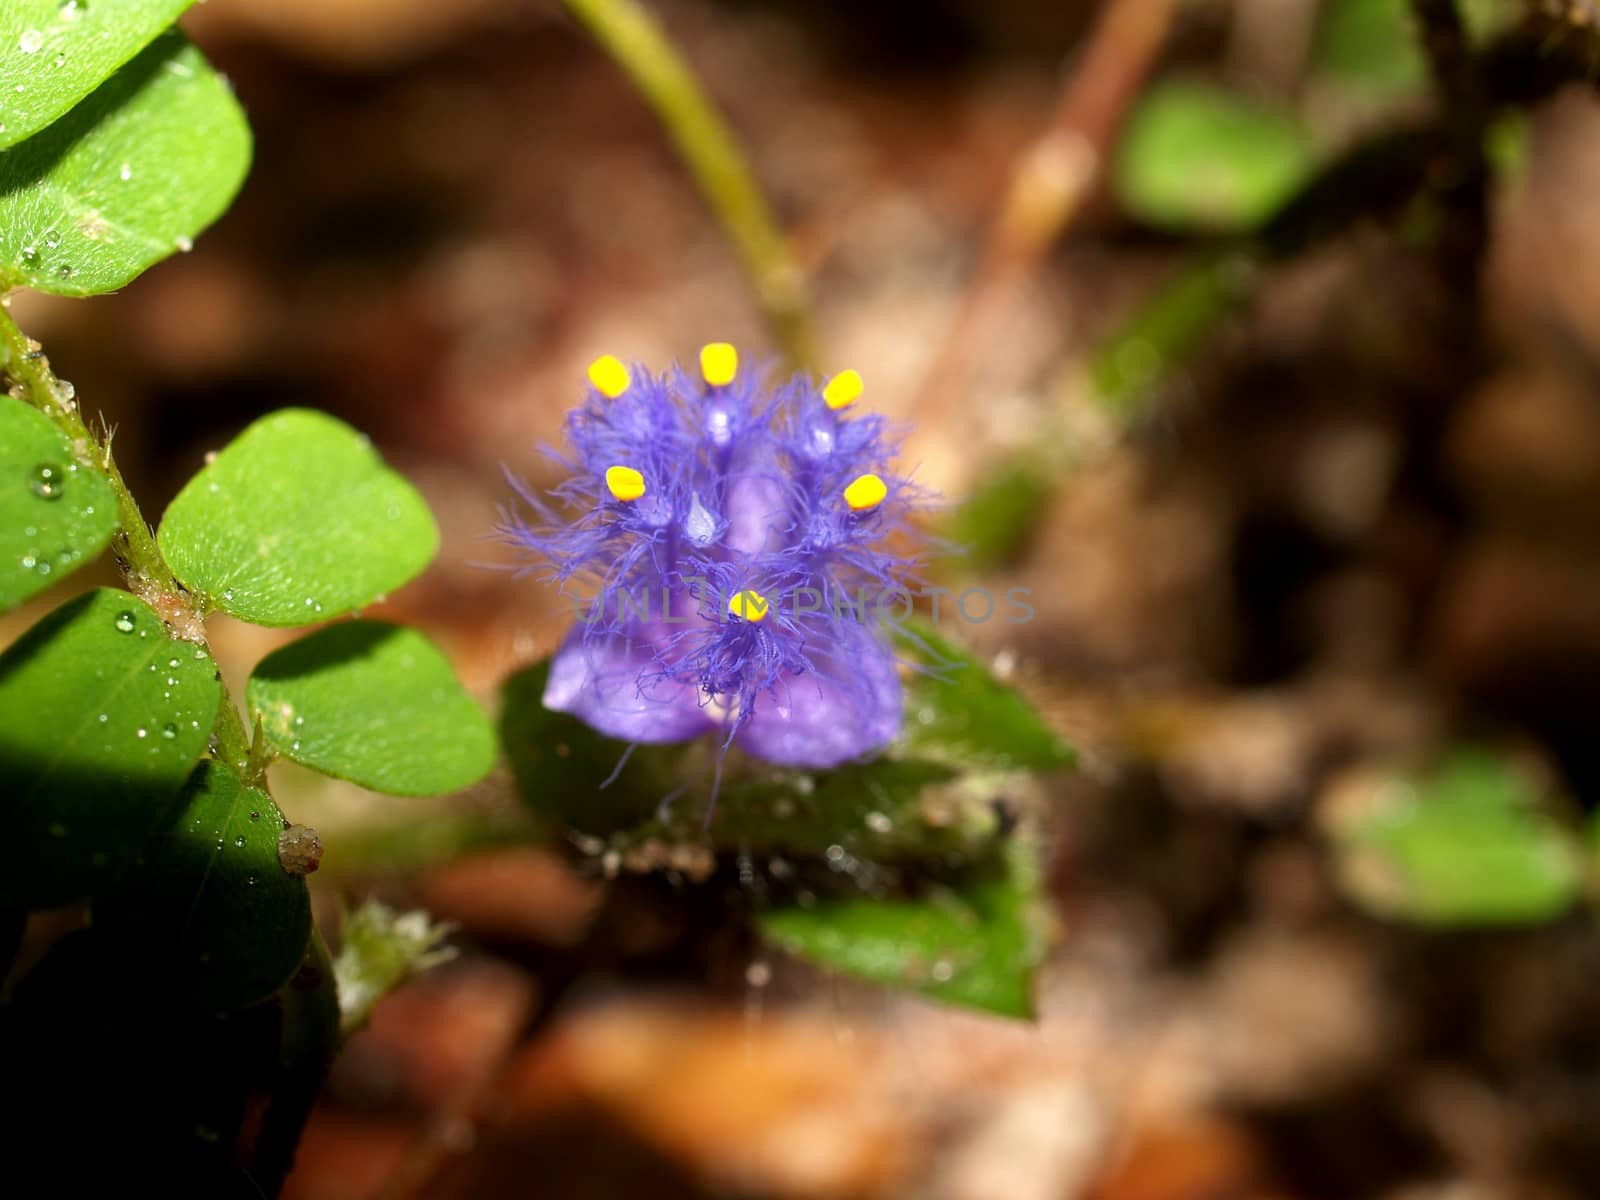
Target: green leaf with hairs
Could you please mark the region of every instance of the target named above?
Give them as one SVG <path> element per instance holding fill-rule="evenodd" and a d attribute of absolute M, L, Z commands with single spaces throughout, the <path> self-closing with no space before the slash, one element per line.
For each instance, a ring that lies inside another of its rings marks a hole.
<path fill-rule="evenodd" d="M 170 504 L 157 534 L 162 553 L 180 580 L 212 605 L 243 620 L 269 626 L 313 625 L 361 608 L 407 582 L 423 570 L 438 548 L 438 530 L 424 500 L 407 480 L 387 466 L 365 436 L 329 415 L 309 410 L 291 409 L 269 414 L 248 427 L 193 478 Z"/>
<path fill-rule="evenodd" d="M 952 880 L 928 887 L 912 897 L 851 896 L 774 909 L 758 916 L 759 929 L 775 946 L 807 960 L 890 988 L 916 991 L 946 1003 L 1018 1018 L 1034 1017 L 1034 980 L 1046 948 L 1048 925 L 1041 887 L 1037 844 L 1029 837 L 1015 837 L 985 863 Z"/>
<path fill-rule="evenodd" d="M 0 287 L 22 286 L 66 296 L 91 296 L 120 288 L 153 264 L 183 249 L 226 209 L 245 177 L 252 153 L 248 123 L 226 84 L 181 33 L 173 31 L 158 38 L 67 114 L 30 138 L 0 153 Z"/>
<path fill-rule="evenodd" d="M 262 789 L 245 786 L 229 766 L 209 759 L 194 770 L 170 822 L 150 840 L 131 869 L 94 906 L 95 926 L 108 932 L 136 934 L 145 941 L 148 959 L 194 1006 L 217 1013 L 245 1007 L 276 991 L 300 965 L 311 930 L 310 900 L 304 877 L 285 870 L 279 859 L 279 838 L 287 823 L 270 796 Z"/>
<path fill-rule="evenodd" d="M 0 612 L 55 584 L 76 569 L 93 561 L 105 548 L 118 527 L 117 500 L 106 477 L 78 464 L 66 439 L 43 414 L 11 398 L 0 396 Z"/>
<path fill-rule="evenodd" d="M 0 887 L 0 905 L 32 909 L 64 905 L 98 890 L 134 858 L 148 837 L 163 822 L 209 739 L 221 699 L 216 665 L 205 649 L 172 638 L 151 607 L 129 593 L 104 587 L 74 599 L 48 615 L 0 655 Z"/>
<path fill-rule="evenodd" d="M 456 680 L 448 660 L 424 635 L 410 628 L 364 619 L 336 624 L 310 634 L 270 655 L 257 666 L 248 685 L 249 705 L 261 721 L 266 740 L 279 754 L 320 771 L 396 795 L 437 795 L 460 790 L 480 780 L 493 764 L 496 751 L 494 731 L 486 716 Z"/>
<path fill-rule="evenodd" d="M 0 150 L 36 134 L 70 110 L 178 19 L 195 0 L 6 0 L 0 8 Z"/>

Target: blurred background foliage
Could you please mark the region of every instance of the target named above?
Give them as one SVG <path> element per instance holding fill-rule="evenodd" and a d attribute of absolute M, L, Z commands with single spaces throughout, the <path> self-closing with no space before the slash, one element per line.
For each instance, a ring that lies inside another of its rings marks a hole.
<path fill-rule="evenodd" d="M 445 800 L 389 798 L 280 762 L 273 794 L 329 848 L 310 901 L 330 931 L 355 898 L 340 961 L 301 962 L 275 1011 L 245 1010 L 217 1040 L 256 1048 L 231 1064 L 311 1116 L 285 1196 L 521 1196 L 1586 1197 L 1598 1173 L 1600 944 L 1593 917 L 1600 694 L 1600 243 L 1589 200 L 1600 181 L 1599 13 L 1581 0 L 1462 2 L 1458 32 L 1431 0 L 1203 0 L 1147 4 L 663 2 L 651 6 L 738 134 L 809 285 L 823 369 L 861 369 L 871 405 L 915 424 L 907 460 L 951 502 L 946 586 L 1030 587 L 1035 620 L 940 626 L 1043 717 L 979 732 L 1017 756 L 952 789 L 959 704 L 894 757 L 852 835 L 794 849 L 767 841 L 762 815 L 833 800 L 753 774 L 733 781 L 743 822 L 711 851 L 691 810 L 654 826 L 658 782 L 591 793 L 576 782 L 616 766 L 616 752 L 537 709 L 537 672 L 570 614 L 482 539 L 506 495 L 501 466 L 551 483 L 533 446 L 552 437 L 598 352 L 663 362 L 716 337 L 777 353 L 736 256 L 637 91 L 558 5 L 481 0 L 211 0 L 184 20 L 250 114 L 256 163 L 236 203 L 196 247 L 93 303 L 20 293 L 10 311 L 115 426 L 122 470 L 155 515 L 201 459 L 271 409 L 316 407 L 367 431 L 437 514 L 443 551 L 432 569 L 369 614 L 421 627 L 499 720 L 506 761 L 485 782 Z M 68 1033 L 94 1028 L 106 962 L 79 909 L 0 921 L 11 1002 Z M 314 1105 L 306 1078 L 337 974 L 403 979 L 397 944 L 438 965 L 369 1008 Z M 219 617 L 212 648 L 233 689 L 286 635 Z M 144 1072 L 159 1073 L 176 1013 L 128 996 Z M 45 1060 L 67 1108 L 109 1048 L 80 1036 L 70 1058 Z M 850 982 L 853 975 L 1038 1018 L 1034 1026 L 994 1020 Z M 44 592 L 0 619 L 6 644 L 68 593 Z M 1039 877 L 1008 852 L 1019 828 L 1048 851 Z M 622 779 L 669 769 L 635 754 Z M 1038 962 L 1031 996 L 1011 977 Z"/>

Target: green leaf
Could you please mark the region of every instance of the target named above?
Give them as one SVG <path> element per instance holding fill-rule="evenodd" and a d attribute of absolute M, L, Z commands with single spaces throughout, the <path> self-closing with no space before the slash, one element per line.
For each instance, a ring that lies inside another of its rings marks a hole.
<path fill-rule="evenodd" d="M 45 129 L 0 154 L 0 286 L 24 286 L 61 295 L 86 296 L 118 289 L 155 263 L 182 249 L 225 210 L 244 178 L 250 159 L 250 134 L 244 115 L 223 80 L 176 30 L 159 38 L 69 113 Z"/>
<path fill-rule="evenodd" d="M 380 791 L 401 795 L 436 795 L 459 790 L 481 779 L 494 763 L 494 728 L 456 679 L 446 658 L 426 637 L 412 629 L 374 621 L 355 621 L 327 627 L 272 653 L 257 666 L 248 686 L 249 705 L 260 717 L 268 741 L 283 757 Z"/>
<path fill-rule="evenodd" d="M 108 544 L 118 525 L 116 497 L 105 477 L 78 464 L 67 441 L 41 413 L 13 399 L 0 396 L 0 612 L 51 586 L 75 569 L 93 560 Z"/>
<path fill-rule="evenodd" d="M 186 485 L 167 510 L 159 531 L 160 548 L 179 580 L 219 609 L 242 619 L 270 627 L 314 624 L 362 607 L 407 582 L 425 567 L 438 547 L 438 531 L 423 498 L 404 478 L 387 467 L 365 437 L 330 415 L 293 408 L 266 416 L 249 427 Z"/>
<path fill-rule="evenodd" d="M 1427 63 L 1411 5 L 1393 0 L 1334 0 L 1322 6 L 1312 50 L 1312 69 L 1340 82 L 1384 98 L 1421 90 L 1428 77 Z M 1457 7 L 1470 38 L 1479 44 L 1515 21 L 1519 4 L 1514 0 L 1461 0 Z"/>
<path fill-rule="evenodd" d="M 913 898 L 848 897 L 770 911 L 757 918 L 762 933 L 784 951 L 890 988 L 913 990 L 945 1002 L 1018 1018 L 1033 1017 L 1033 981 L 1046 947 L 1047 924 L 1041 892 L 1037 846 L 1031 838 L 1018 837 L 984 867 L 947 886 L 939 886 Z"/>
<path fill-rule="evenodd" d="M 218 1013 L 247 1006 L 276 991 L 293 973 L 305 953 L 311 928 L 309 893 L 303 877 L 286 872 L 279 862 L 278 842 L 286 823 L 269 794 L 244 785 L 230 767 L 209 759 L 194 769 L 170 824 L 150 840 L 133 868 L 93 906 L 96 925 L 110 932 L 136 930 L 169 982 L 182 978 L 177 990 L 194 1006 Z"/>
<path fill-rule="evenodd" d="M 1047 771 L 1069 766 L 1075 761 L 1075 751 L 1049 727 L 1021 693 L 996 679 L 981 663 L 940 634 L 932 625 L 916 620 L 903 626 L 902 648 L 925 666 L 906 682 L 906 723 L 896 747 L 896 754 L 984 771 Z"/>
<path fill-rule="evenodd" d="M 686 753 L 684 747 L 642 745 L 628 755 L 628 743 L 599 734 L 572 715 L 545 709 L 542 700 L 550 669 L 548 659 L 511 675 L 502 686 L 499 735 L 522 801 L 538 817 L 550 822 L 556 835 L 570 829 L 602 837 L 639 826 L 652 819 L 660 802 L 677 787 L 677 765 Z M 615 772 L 615 784 L 601 788 Z M 625 754 L 628 760 L 619 772 Z"/>
<path fill-rule="evenodd" d="M 341 1030 L 346 1037 L 364 1026 L 378 1000 L 416 974 L 454 958 L 454 948 L 443 944 L 453 927 L 433 922 L 426 912 L 418 910 L 400 913 L 375 899 L 368 899 L 355 911 L 346 915 L 343 927 L 341 948 L 333 964 L 337 985 Z"/>
<path fill-rule="evenodd" d="M 1370 91 L 1387 94 L 1408 92 L 1420 88 L 1427 79 L 1427 63 L 1417 39 L 1417 29 L 1410 5 L 1390 0 L 1337 0 L 1322 7 L 1314 41 L 1313 64 L 1317 71 Z"/>
<path fill-rule="evenodd" d="M 170 637 L 148 605 L 122 590 L 100 589 L 72 600 L 43 619 L 0 656 L 0 777 L 6 784 L 0 799 L 0 904 L 34 909 L 65 904 L 92 893 L 135 855 L 150 833 L 161 824 L 208 740 L 221 698 L 215 665 L 206 650 Z"/>
<path fill-rule="evenodd" d="M 1118 148 L 1114 179 L 1119 196 L 1128 210 L 1152 225 L 1178 231 L 1247 229 L 1265 220 L 1304 181 L 1316 163 L 1311 140 L 1290 116 L 1220 88 L 1197 82 L 1168 79 L 1149 88 L 1131 115 Z"/>
<path fill-rule="evenodd" d="M 510 677 L 502 692 L 501 738 L 523 801 L 559 832 L 577 832 L 609 840 L 610 847 L 624 852 L 649 843 L 710 845 L 721 849 L 824 857 L 831 848 L 868 861 L 885 862 L 968 854 L 991 845 L 1001 825 L 991 785 L 972 783 L 946 763 L 886 757 L 821 772 L 776 768 L 731 750 L 725 759 L 717 805 L 706 820 L 718 747 L 711 738 L 684 745 L 628 747 L 628 743 L 600 735 L 570 714 L 550 711 L 541 702 L 549 664 L 542 663 Z"/>
<path fill-rule="evenodd" d="M 0 150 L 27 138 L 68 111 L 167 28 L 195 1 L 187 0 L 7 0 L 0 12 L 0 109 Z"/>
<path fill-rule="evenodd" d="M 1037 453 L 1023 452 L 1010 461 L 996 465 L 952 513 L 943 535 L 957 547 L 954 556 L 964 569 L 982 571 L 1001 566 L 1015 559 L 1027 544 L 1042 519 L 1046 505 L 1056 493 L 1057 475 Z"/>
<path fill-rule="evenodd" d="M 1533 924 L 1554 918 L 1574 904 L 1582 887 L 1582 854 L 1575 837 L 1539 809 L 1540 797 L 1533 783 L 1510 759 L 1480 751 L 1461 748 L 1432 769 L 1410 774 L 1380 774 L 1361 779 L 1329 819 L 1344 887 L 1359 904 L 1380 915 L 1421 925 L 1440 927 Z"/>
<path fill-rule="evenodd" d="M 1252 281 L 1259 277 L 1256 258 L 1246 251 L 1231 249 L 1197 256 L 1181 265 L 1111 338 L 1095 351 L 1087 366 L 1092 398 L 1124 426 L 1144 417 L 1162 382 L 1207 342 L 1219 325 L 1236 311 L 1250 293 Z"/>

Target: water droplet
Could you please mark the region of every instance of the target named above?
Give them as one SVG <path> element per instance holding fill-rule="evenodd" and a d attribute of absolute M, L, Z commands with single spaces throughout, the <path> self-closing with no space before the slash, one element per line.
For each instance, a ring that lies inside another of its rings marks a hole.
<path fill-rule="evenodd" d="M 120 180 L 125 182 L 131 180 L 132 176 L 132 171 L 131 167 L 127 162 L 120 165 L 119 176 Z"/>
<path fill-rule="evenodd" d="M 168 660 L 168 668 L 175 669 L 180 666 L 180 659 L 173 657 Z"/>
<path fill-rule="evenodd" d="M 108 722 L 109 716 L 105 713 L 99 714 L 97 719 L 99 723 L 104 724 Z"/>
<path fill-rule="evenodd" d="M 177 728 L 175 724 L 169 723 L 162 728 L 162 736 L 164 739 L 171 740 L 175 739 L 177 735 Z"/>
<path fill-rule="evenodd" d="M 137 739 L 144 739 L 147 737 L 148 733 L 147 729 L 140 727 L 135 730 Z"/>
<path fill-rule="evenodd" d="M 43 236 L 43 241 L 48 248 L 54 249 L 60 246 L 61 242 L 61 236 L 58 230 L 51 228 L 46 231 Z"/>
<path fill-rule="evenodd" d="M 174 244 L 177 250 L 183 253 L 189 253 L 193 248 L 193 239 L 186 235 L 176 237 Z"/>
<path fill-rule="evenodd" d="M 34 468 L 29 481 L 29 488 L 37 496 L 44 499 L 54 500 L 59 498 L 63 492 L 65 473 L 62 467 L 56 464 L 42 463 Z"/>
<path fill-rule="evenodd" d="M 244 835 L 240 834 L 235 837 L 234 844 L 238 848 L 244 848 L 246 844 L 246 839 Z"/>
<path fill-rule="evenodd" d="M 38 560 L 36 555 L 28 554 L 21 559 L 21 565 L 24 570 L 33 570 L 37 564 Z"/>
<path fill-rule="evenodd" d="M 868 828 L 875 833 L 886 835 L 893 832 L 893 821 L 889 816 L 881 812 L 874 811 L 866 814 L 864 820 Z"/>
<path fill-rule="evenodd" d="M 60 19 L 67 21 L 76 21 L 87 7 L 87 0 L 65 0 L 58 6 L 58 15 Z"/>
<path fill-rule="evenodd" d="M 63 263 L 57 269 L 57 273 L 58 277 L 65 279 L 75 275 L 76 268 L 70 264 Z"/>
<path fill-rule="evenodd" d="M 123 633 L 132 633 L 136 626 L 134 614 L 130 611 L 122 611 L 116 618 L 114 623 L 117 630 Z"/>
<path fill-rule="evenodd" d="M 19 39 L 18 47 L 23 54 L 34 54 L 43 46 L 44 36 L 41 31 L 29 29 L 23 32 Z"/>
<path fill-rule="evenodd" d="M 259 821 L 260 817 L 260 812 L 256 810 L 252 810 L 249 814 L 249 820 L 253 822 Z"/>

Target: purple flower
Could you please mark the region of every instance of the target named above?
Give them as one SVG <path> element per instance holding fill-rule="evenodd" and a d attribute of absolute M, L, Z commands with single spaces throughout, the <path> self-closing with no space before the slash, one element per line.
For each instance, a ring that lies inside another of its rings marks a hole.
<path fill-rule="evenodd" d="M 676 367 L 659 377 L 606 356 L 591 364 L 591 394 L 566 420 L 564 450 L 550 452 L 570 475 L 545 498 L 517 485 L 530 513 L 506 516 L 498 532 L 532 554 L 544 576 L 585 597 L 580 617 L 553 658 L 544 705 L 574 714 L 602 733 L 637 743 L 677 742 L 716 730 L 757 758 L 818 769 L 870 755 L 894 740 L 903 721 L 901 684 L 877 609 L 905 596 L 919 558 L 890 547 L 916 538 L 906 519 L 924 494 L 890 466 L 898 443 L 882 417 L 850 415 L 862 387 L 858 374 L 846 370 L 821 388 L 802 375 L 771 391 L 739 369 L 734 347 L 715 343 L 701 349 L 699 379 Z"/>

